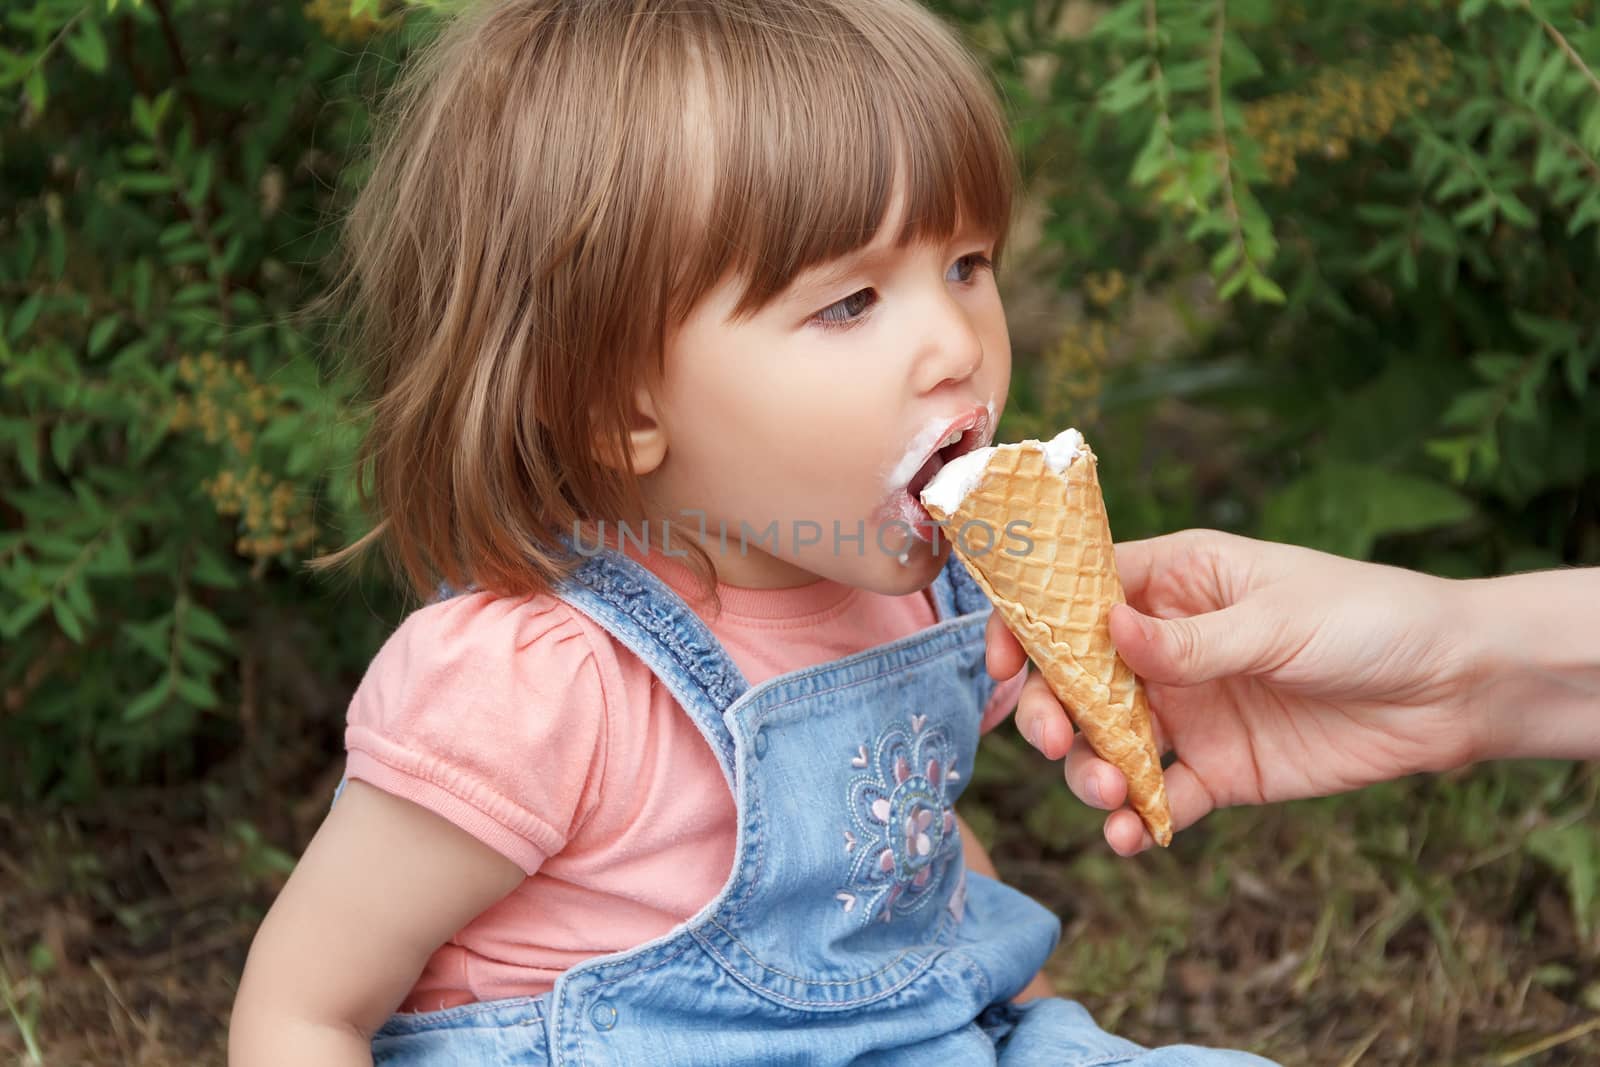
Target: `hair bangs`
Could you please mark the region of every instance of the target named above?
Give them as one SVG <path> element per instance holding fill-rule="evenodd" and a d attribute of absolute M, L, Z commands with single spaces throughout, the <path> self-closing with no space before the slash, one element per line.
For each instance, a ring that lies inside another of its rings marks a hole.
<path fill-rule="evenodd" d="M 699 249 L 682 262 L 672 304 L 680 316 L 730 273 L 744 281 L 734 317 L 754 314 L 785 290 L 799 273 L 862 248 L 879 235 L 901 195 L 895 244 L 945 239 L 966 228 L 993 238 L 997 263 L 1009 226 L 1016 171 L 1005 120 L 985 73 L 954 34 L 934 16 L 916 5 L 826 2 L 809 5 L 784 5 L 755 14 L 734 3 L 713 17 L 735 23 L 702 38 L 701 70 L 706 144 L 696 153 L 701 197 L 697 226 L 680 234 L 679 248 Z"/>

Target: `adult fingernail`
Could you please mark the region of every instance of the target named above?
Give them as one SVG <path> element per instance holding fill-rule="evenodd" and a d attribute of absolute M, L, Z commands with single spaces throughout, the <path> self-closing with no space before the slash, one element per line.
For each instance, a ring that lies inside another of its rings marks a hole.
<path fill-rule="evenodd" d="M 1088 802 L 1093 806 L 1100 807 L 1104 804 L 1102 790 L 1097 776 L 1092 774 L 1085 780 L 1084 791 Z"/>

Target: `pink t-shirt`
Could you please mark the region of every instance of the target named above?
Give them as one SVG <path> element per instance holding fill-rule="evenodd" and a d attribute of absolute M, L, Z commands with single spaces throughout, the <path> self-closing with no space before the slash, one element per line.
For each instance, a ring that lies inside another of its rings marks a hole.
<path fill-rule="evenodd" d="M 730 872 L 736 837 L 734 801 L 715 757 L 689 716 L 643 663 L 589 618 L 550 594 L 512 599 L 474 592 L 421 608 L 407 617 L 373 660 L 348 709 L 346 774 L 432 810 L 518 864 L 529 876 L 510 894 L 469 923 L 431 957 L 400 1010 L 425 1011 L 477 1001 L 547 992 L 561 972 L 590 957 L 617 952 L 663 935 L 701 910 L 720 891 Z M 791 589 L 757 590 L 718 584 L 723 613 L 706 621 L 750 683 L 842 657 L 913 633 L 937 621 L 930 593 L 883 596 L 825 580 Z M 694 604 L 691 573 L 673 558 L 629 552 Z M 989 730 L 1014 708 L 1026 671 L 998 686 L 981 727 Z"/>

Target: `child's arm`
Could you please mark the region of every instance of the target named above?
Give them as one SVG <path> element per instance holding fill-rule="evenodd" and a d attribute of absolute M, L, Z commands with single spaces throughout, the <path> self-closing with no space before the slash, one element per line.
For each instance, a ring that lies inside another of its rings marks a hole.
<path fill-rule="evenodd" d="M 352 778 L 310 844 L 254 937 L 229 1023 L 230 1067 L 260 1065 L 371 1065 L 370 1038 L 401 1002 L 435 949 L 526 878 L 521 868 L 444 819 L 414 804 Z"/>
<path fill-rule="evenodd" d="M 985 847 L 958 812 L 956 818 L 959 829 L 965 864 L 971 870 L 998 881 L 1002 881 Z M 1016 1002 L 1022 1002 L 1042 997 L 1054 997 L 1054 989 L 1046 973 L 1041 971 L 1012 999 Z"/>

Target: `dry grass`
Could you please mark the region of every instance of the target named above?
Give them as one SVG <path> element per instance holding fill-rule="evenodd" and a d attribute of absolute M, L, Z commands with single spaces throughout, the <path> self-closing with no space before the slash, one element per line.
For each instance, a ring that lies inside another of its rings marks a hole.
<path fill-rule="evenodd" d="M 1181 836 L 1171 852 L 1121 861 L 1098 840 L 1098 816 L 1075 805 L 1044 761 L 1003 736 L 990 738 L 965 810 L 1010 881 L 1055 907 L 1064 920 L 1064 941 L 1049 967 L 1061 992 L 1085 1001 L 1105 1026 L 1147 1043 L 1180 1041 L 1251 1048 L 1291 1066 L 1600 1063 L 1600 950 L 1593 922 L 1600 839 L 1595 820 L 1600 774 L 1585 766 L 1515 765 L 1376 789 L 1355 797 L 1224 814 Z M 120 795 L 100 805 L 43 817 L 0 809 L 0 1040 L 0 1063 L 29 1063 L 30 1043 L 49 1066 L 223 1064 L 227 1013 L 249 940 L 294 855 L 320 820 L 334 783 L 326 757 L 334 738 L 317 738 L 278 758 L 272 774 L 233 767 L 206 783 Z"/>

